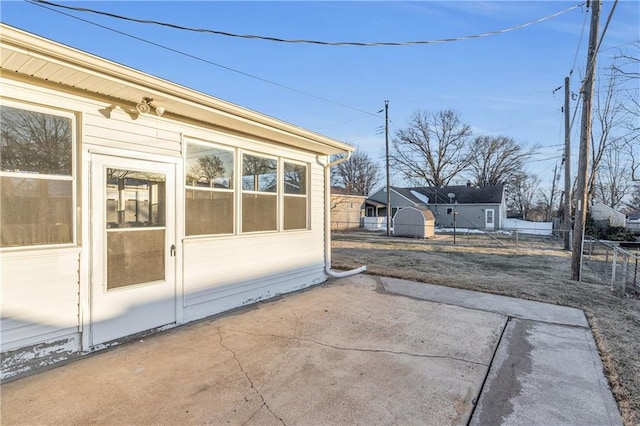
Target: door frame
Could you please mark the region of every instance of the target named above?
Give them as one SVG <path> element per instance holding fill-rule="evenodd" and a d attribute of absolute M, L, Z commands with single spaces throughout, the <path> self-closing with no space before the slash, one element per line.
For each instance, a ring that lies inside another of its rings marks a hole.
<path fill-rule="evenodd" d="M 497 227 L 495 226 L 496 214 L 495 209 L 491 208 L 486 208 L 485 211 L 485 229 L 494 229 Z M 491 217 L 492 219 L 491 226 L 489 226 L 488 220 L 489 212 L 491 212 Z"/>
<path fill-rule="evenodd" d="M 89 147 L 82 150 L 81 189 L 81 233 L 82 255 L 80 261 L 80 308 L 79 306 L 81 348 L 83 352 L 89 352 L 97 348 L 92 343 L 91 329 L 92 289 L 92 272 L 94 239 L 93 232 L 93 218 L 91 213 L 92 199 L 92 172 L 94 155 L 169 164 L 174 166 L 175 174 L 175 184 L 173 188 L 166 187 L 166 191 L 172 191 L 175 200 L 172 225 L 174 229 L 174 241 L 176 248 L 174 260 L 175 265 L 173 278 L 174 282 L 175 305 L 175 324 L 180 324 L 184 322 L 183 261 L 183 251 L 182 242 L 184 234 L 184 213 L 183 200 L 184 196 L 183 161 L 182 157 L 173 157 L 130 151 L 122 149 L 111 148 Z M 103 343 L 97 347 L 105 347 Z"/>

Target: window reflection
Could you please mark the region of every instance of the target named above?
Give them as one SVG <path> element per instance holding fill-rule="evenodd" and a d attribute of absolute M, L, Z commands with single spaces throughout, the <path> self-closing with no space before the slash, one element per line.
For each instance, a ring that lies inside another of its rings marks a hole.
<path fill-rule="evenodd" d="M 165 176 L 161 174 L 146 172 L 107 168 L 107 229 L 119 228 L 165 226 Z"/>

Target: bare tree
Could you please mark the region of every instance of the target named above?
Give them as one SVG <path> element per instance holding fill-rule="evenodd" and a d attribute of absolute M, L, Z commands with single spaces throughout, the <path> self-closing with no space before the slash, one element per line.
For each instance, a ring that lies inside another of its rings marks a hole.
<path fill-rule="evenodd" d="M 379 165 L 372 161 L 366 152 L 358 150 L 346 161 L 339 164 L 332 169 L 332 178 L 333 184 L 343 187 L 345 190 L 367 196 L 380 180 L 380 170 Z"/>
<path fill-rule="evenodd" d="M 256 191 L 264 190 L 268 192 L 276 192 L 276 187 L 277 161 L 274 159 L 246 154 L 243 157 L 243 190 Z"/>
<path fill-rule="evenodd" d="M 629 114 L 619 95 L 618 73 L 611 72 L 608 81 L 604 87 L 600 85 L 595 101 L 593 129 L 591 140 L 591 147 L 592 157 L 588 180 L 588 200 L 595 200 L 596 185 L 604 156 L 611 155 L 610 151 L 619 149 L 631 135 L 628 126 Z M 620 179 L 625 179 L 624 174 Z"/>
<path fill-rule="evenodd" d="M 625 80 L 635 80 L 640 79 L 640 74 L 639 70 L 640 62 L 640 40 L 636 40 L 624 49 L 619 49 L 614 61 L 613 67 L 613 71 L 619 75 Z"/>
<path fill-rule="evenodd" d="M 552 219 L 554 210 L 558 206 L 557 199 L 559 190 L 558 183 L 560 176 L 557 165 L 555 166 L 550 191 L 548 192 L 541 190 L 539 191 L 540 199 L 538 204 L 544 213 L 544 219 L 547 223 Z"/>
<path fill-rule="evenodd" d="M 2 106 L 0 110 L 3 125 L 0 131 L 0 159 L 2 170 L 9 171 L 19 170 L 47 174 L 71 174 L 72 164 L 72 132 L 70 119 L 49 114 L 23 110 L 10 107 Z"/>
<path fill-rule="evenodd" d="M 470 159 L 470 177 L 476 186 L 502 185 L 513 179 L 518 174 L 522 171 L 525 161 L 534 155 L 540 147 L 536 146 L 526 149 L 512 138 L 504 136 L 479 136 L 474 139 Z"/>
<path fill-rule="evenodd" d="M 629 212 L 636 211 L 640 211 L 640 184 L 635 184 L 630 197 L 629 202 L 625 203 L 626 207 Z"/>
<path fill-rule="evenodd" d="M 197 162 L 189 169 L 187 176 L 187 181 L 207 183 L 210 187 L 214 187 L 215 181 L 216 178 L 224 176 L 225 168 L 222 160 L 217 155 L 205 155 L 197 158 Z"/>
<path fill-rule="evenodd" d="M 392 140 L 393 150 L 391 157 L 393 167 L 411 183 L 418 185 L 441 187 L 447 185 L 470 165 L 469 145 L 472 132 L 470 126 L 463 123 L 458 115 L 449 109 L 434 113 L 419 111 L 414 113 L 406 129 L 398 131 Z"/>
<path fill-rule="evenodd" d="M 507 203 L 510 210 L 517 213 L 521 218 L 526 220 L 530 211 L 535 206 L 535 196 L 540 182 L 537 176 L 524 172 L 519 173 L 514 179 L 506 185 Z"/>
<path fill-rule="evenodd" d="M 614 209 L 620 206 L 623 200 L 631 188 L 631 180 L 628 178 L 630 169 L 630 165 L 628 159 L 619 144 L 612 144 L 604 153 L 599 172 L 596 179 L 594 191 L 594 201 L 598 201 L 603 203 Z"/>

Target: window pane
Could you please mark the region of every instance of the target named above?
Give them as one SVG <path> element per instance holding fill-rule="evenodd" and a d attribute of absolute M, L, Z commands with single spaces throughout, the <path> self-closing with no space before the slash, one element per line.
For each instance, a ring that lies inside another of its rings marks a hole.
<path fill-rule="evenodd" d="M 5 171 L 45 174 L 72 175 L 72 119 L 64 117 L 5 106 L 0 106 L 0 170 Z"/>
<path fill-rule="evenodd" d="M 197 144 L 187 143 L 186 176 L 186 185 L 191 186 L 232 189 L 233 187 L 234 155 L 233 151 Z"/>
<path fill-rule="evenodd" d="M 73 199 L 72 195 L 73 187 L 71 181 L 63 181 L 7 177 L 1 177 L 0 182 L 0 239 L 2 247 L 49 244 L 73 243 Z"/>
<path fill-rule="evenodd" d="M 161 174 L 137 171 L 107 168 L 107 229 L 118 228 L 161 226 L 165 226 L 165 176 Z"/>
<path fill-rule="evenodd" d="M 277 160 L 268 158 L 251 155 L 243 155 L 243 178 L 242 180 L 243 190 L 248 191 L 277 193 Z"/>
<path fill-rule="evenodd" d="M 307 229 L 307 197 L 300 197 L 284 196 L 284 230 L 299 229 Z"/>
<path fill-rule="evenodd" d="M 186 236 L 195 235 L 228 234 L 233 233 L 234 211 L 234 192 L 218 191 L 194 190 L 186 189 Z"/>
<path fill-rule="evenodd" d="M 284 163 L 284 192 L 288 194 L 306 194 L 306 171 L 307 167 L 305 165 L 301 165 L 289 163 Z"/>
<path fill-rule="evenodd" d="M 110 289 L 165 279 L 165 230 L 137 230 L 135 231 L 112 231 L 107 233 L 107 288 Z"/>
<path fill-rule="evenodd" d="M 263 194 L 243 194 L 242 200 L 243 232 L 269 231 L 273 231 L 277 230 L 277 197 L 273 195 Z"/>

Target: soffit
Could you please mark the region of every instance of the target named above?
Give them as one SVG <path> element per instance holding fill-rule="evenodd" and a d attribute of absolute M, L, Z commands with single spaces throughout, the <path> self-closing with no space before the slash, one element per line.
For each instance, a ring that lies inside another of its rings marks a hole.
<path fill-rule="evenodd" d="M 118 99 L 132 107 L 144 97 L 154 98 L 154 105 L 163 106 L 167 115 L 186 117 L 257 137 L 324 155 L 336 154 L 355 150 L 351 146 L 336 140 L 256 112 L 121 65 L 16 29 L 0 23 L 0 68 L 6 76 L 7 72 L 42 80 L 101 96 Z"/>

